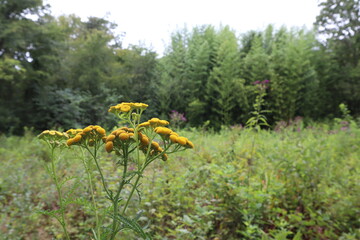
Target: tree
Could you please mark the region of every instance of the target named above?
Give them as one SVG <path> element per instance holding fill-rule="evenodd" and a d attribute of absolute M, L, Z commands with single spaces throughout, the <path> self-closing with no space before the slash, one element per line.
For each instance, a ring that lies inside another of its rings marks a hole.
<path fill-rule="evenodd" d="M 347 104 L 353 113 L 358 114 L 360 113 L 360 90 L 360 73 L 359 69 L 360 65 L 360 4 L 358 0 L 327 0 L 320 3 L 321 10 L 315 24 L 317 27 L 319 33 L 326 37 L 325 48 L 323 48 L 330 59 L 336 65 L 330 66 L 334 69 L 339 69 L 333 72 L 331 81 L 334 82 L 336 92 L 333 91 L 329 94 L 335 95 L 337 102 L 333 104 L 336 106 L 343 102 Z"/>
<path fill-rule="evenodd" d="M 31 79 L 27 77 L 32 71 L 30 62 L 32 61 L 31 49 L 34 47 L 33 42 L 40 30 L 38 23 L 30 18 L 31 14 L 40 16 L 46 9 L 41 0 L 0 0 L 0 87 L 0 117 L 0 132 L 6 132 L 10 131 L 17 133 L 22 132 L 22 127 L 28 125 L 29 116 L 32 110 L 31 103 L 27 100 L 32 94 L 31 88 L 33 84 Z"/>
<path fill-rule="evenodd" d="M 283 28 L 276 33 L 272 54 L 270 55 L 271 71 L 270 81 L 271 85 L 270 101 L 272 102 L 272 110 L 275 120 L 289 120 L 293 118 L 297 115 L 302 115 L 309 112 L 308 108 L 314 109 L 316 105 L 314 94 L 317 89 L 317 81 L 315 72 L 311 62 L 312 56 L 312 47 L 311 43 L 315 41 L 311 37 L 311 33 L 305 33 L 304 30 L 294 30 L 291 32 L 287 32 Z"/>
<path fill-rule="evenodd" d="M 233 120 L 233 112 L 237 106 L 237 102 L 234 93 L 240 89 L 234 89 L 234 86 L 239 86 L 235 84 L 239 79 L 240 67 L 238 46 L 237 39 L 233 31 L 231 31 L 229 27 L 225 27 L 218 32 L 217 41 L 218 45 L 216 53 L 215 63 L 206 86 L 206 101 L 208 106 L 210 106 L 209 117 L 212 126 L 217 127 L 224 125 L 229 125 Z"/>

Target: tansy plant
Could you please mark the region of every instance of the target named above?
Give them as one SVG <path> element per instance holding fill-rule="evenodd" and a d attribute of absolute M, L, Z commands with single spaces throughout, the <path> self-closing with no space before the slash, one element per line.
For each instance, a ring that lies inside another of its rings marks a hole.
<path fill-rule="evenodd" d="M 89 206 L 96 220 L 95 225 L 92 229 L 93 239 L 114 239 L 123 230 L 131 230 L 143 239 L 152 239 L 137 222 L 139 216 L 133 217 L 128 216 L 127 210 L 135 192 L 140 196 L 140 191 L 139 187 L 145 171 L 149 164 L 158 159 L 166 161 L 170 154 L 191 148 L 195 145 L 189 140 L 166 127 L 170 122 L 154 118 L 141 123 L 141 115 L 148 105 L 143 103 L 121 103 L 110 107 L 109 112 L 115 114 L 124 125 L 106 135 L 106 131 L 101 126 L 91 125 L 82 129 L 71 129 L 64 133 L 46 130 L 40 134 L 39 138 L 45 141 L 51 149 L 52 163 L 49 172 L 54 180 L 58 193 L 60 210 L 43 212 L 56 218 L 62 227 L 66 239 L 70 239 L 65 218 L 65 208 L 69 202 L 79 203 L 83 201 L 64 201 L 62 189 L 63 185 L 56 174 L 55 148 L 74 148 L 76 152 L 81 152 L 83 163 L 87 177 L 91 199 Z M 116 166 L 122 170 L 120 176 L 106 176 L 103 171 L 102 160 L 99 153 L 104 150 L 109 154 L 115 153 Z M 101 183 L 102 189 L 108 203 L 104 206 L 97 203 L 103 199 L 96 199 L 94 192 L 95 183 L 92 168 L 96 169 Z M 117 179 L 117 185 L 109 185 L 109 179 Z M 91 157 L 86 159 L 86 155 Z"/>

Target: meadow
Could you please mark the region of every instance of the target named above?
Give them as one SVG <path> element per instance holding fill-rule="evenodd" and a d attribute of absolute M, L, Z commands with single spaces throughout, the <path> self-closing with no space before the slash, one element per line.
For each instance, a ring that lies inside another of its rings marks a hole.
<path fill-rule="evenodd" d="M 141 209 L 138 220 L 139 224 L 155 239 L 210 239 L 214 240 L 227 239 L 344 239 L 360 239 L 360 129 L 354 124 L 345 127 L 340 124 L 317 124 L 306 127 L 299 121 L 289 126 L 280 126 L 272 131 L 265 130 L 257 131 L 235 126 L 215 132 L 199 128 L 193 128 L 178 130 L 179 134 L 187 136 L 195 145 L 195 149 L 178 153 L 165 161 L 158 160 L 152 163 L 144 174 L 141 190 L 141 199 L 134 197 L 130 203 L 130 211 Z M 54 219 L 38 212 L 59 208 L 56 189 L 44 166 L 50 161 L 50 151 L 43 142 L 39 141 L 33 131 L 28 130 L 23 137 L 0 135 L 0 239 L 64 239 L 61 227 Z M 88 209 L 74 201 L 68 205 L 65 214 L 71 239 L 91 239 L 91 228 L 95 221 L 94 216 Z M 91 199 L 85 181 L 86 173 L 74 150 L 64 150 L 58 163 L 58 175 L 62 178 L 70 177 L 75 175 L 81 178 L 73 194 L 78 198 Z M 104 167 L 104 173 L 114 184 L 121 172 L 114 167 L 114 157 L 102 149 L 100 160 Z M 101 200 L 104 196 L 99 181 L 95 187 L 95 195 L 99 205 L 108 203 Z M 120 233 L 117 239 L 137 239 L 131 231 Z M 131 208 L 139 204 L 140 208 Z M 125 194 L 129 194 L 128 188 Z"/>

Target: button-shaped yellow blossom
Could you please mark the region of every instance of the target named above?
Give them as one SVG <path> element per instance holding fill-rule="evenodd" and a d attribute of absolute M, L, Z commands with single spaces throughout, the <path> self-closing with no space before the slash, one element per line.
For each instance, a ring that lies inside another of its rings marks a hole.
<path fill-rule="evenodd" d="M 105 145 L 105 150 L 109 153 L 112 151 L 113 147 L 114 146 L 112 141 L 108 141 Z"/>
<path fill-rule="evenodd" d="M 124 132 L 125 133 L 121 133 L 119 136 L 119 138 L 123 141 L 125 141 L 129 139 L 129 137 L 130 137 L 128 133 Z"/>
<path fill-rule="evenodd" d="M 77 134 L 73 139 L 73 143 L 77 143 L 78 142 L 82 139 L 82 135 L 81 134 Z"/>
<path fill-rule="evenodd" d="M 104 135 L 105 135 L 106 132 L 105 129 L 101 128 L 103 127 L 98 127 L 96 130 L 99 134 Z"/>
<path fill-rule="evenodd" d="M 146 121 L 148 122 L 144 122 L 140 124 L 139 123 L 139 127 L 145 127 L 150 126 L 150 122 Z"/>
<path fill-rule="evenodd" d="M 132 108 L 128 105 L 123 105 L 120 107 L 120 111 L 125 112 L 129 112 L 131 109 Z"/>
<path fill-rule="evenodd" d="M 149 145 L 150 141 L 148 137 L 144 135 L 143 135 L 140 140 L 142 145 L 147 146 Z"/>
<path fill-rule="evenodd" d="M 46 130 L 44 131 L 38 135 L 38 138 L 48 143 L 53 147 L 64 146 L 65 144 L 65 140 L 68 140 L 69 137 L 67 133 L 63 133 L 55 130 Z"/>
<path fill-rule="evenodd" d="M 113 141 L 115 139 L 116 135 L 111 134 L 106 138 L 106 142 L 111 141 Z"/>
<path fill-rule="evenodd" d="M 169 125 L 169 122 L 165 120 L 161 120 L 160 119 L 159 124 L 163 126 Z"/>
<path fill-rule="evenodd" d="M 72 138 L 68 139 L 66 143 L 68 147 L 69 146 L 70 146 L 74 143 Z"/>
<path fill-rule="evenodd" d="M 69 133 L 71 137 L 72 136 L 73 136 L 68 142 L 67 140 L 67 145 L 70 146 L 75 144 L 77 145 L 81 145 L 86 144 L 91 147 L 96 145 L 96 143 L 101 142 L 99 141 L 105 142 L 106 131 L 101 126 L 95 125 L 90 125 L 82 129 L 70 129 L 66 132 Z"/>
<path fill-rule="evenodd" d="M 156 149 L 158 149 L 160 146 L 158 143 L 153 141 L 151 144 L 152 147 Z"/>
<path fill-rule="evenodd" d="M 187 143 L 188 139 L 184 137 L 177 137 L 176 142 L 183 146 L 185 146 Z"/>
<path fill-rule="evenodd" d="M 148 105 L 143 103 L 131 103 L 123 102 L 114 106 L 111 106 L 108 111 L 109 112 L 117 114 L 123 113 L 127 113 L 132 111 L 133 110 L 139 109 L 144 110 L 148 107 Z"/>
<path fill-rule="evenodd" d="M 172 132 L 172 130 L 168 128 L 164 127 L 158 127 L 154 129 L 155 132 L 159 134 L 168 135 L 170 135 Z"/>
<path fill-rule="evenodd" d="M 89 126 L 83 129 L 84 134 L 85 133 L 92 131 L 93 129 L 93 128 Z"/>
<path fill-rule="evenodd" d="M 179 137 L 174 134 L 171 134 L 170 137 L 169 137 L 172 143 L 177 143 L 177 137 Z"/>
<path fill-rule="evenodd" d="M 153 118 L 147 121 L 152 125 L 156 125 L 155 124 L 159 123 L 160 119 L 158 118 Z"/>
<path fill-rule="evenodd" d="M 187 146 L 191 148 L 194 148 L 195 147 L 193 143 L 189 140 L 187 142 Z"/>

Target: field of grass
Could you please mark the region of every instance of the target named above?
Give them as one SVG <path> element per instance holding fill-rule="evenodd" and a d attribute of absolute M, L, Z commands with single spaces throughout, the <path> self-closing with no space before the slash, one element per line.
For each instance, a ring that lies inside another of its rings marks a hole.
<path fill-rule="evenodd" d="M 210 239 L 214 240 L 249 239 L 360 239 L 360 128 L 354 127 L 343 129 L 335 126 L 331 129 L 326 125 L 309 128 L 286 128 L 276 131 L 264 131 L 256 132 L 235 127 L 215 133 L 192 129 L 178 132 L 193 141 L 196 146 L 194 150 L 188 150 L 169 157 L 166 162 L 156 161 L 149 168 L 144 177 L 140 204 L 142 211 L 139 221 L 155 239 Z M 61 226 L 53 219 L 38 213 L 39 210 L 52 210 L 58 208 L 56 188 L 45 170 L 45 166 L 50 160 L 50 151 L 30 131 L 23 137 L 13 137 L 0 136 L 0 239 L 63 239 Z M 86 208 L 74 202 L 67 209 L 65 217 L 68 222 L 71 239 L 91 239 L 91 228 L 94 223 L 94 215 Z M 64 150 L 58 166 L 58 173 L 62 178 L 76 176 L 86 177 L 81 161 L 76 158 L 76 152 L 72 150 Z M 105 176 L 114 184 L 121 172 L 115 168 L 113 156 L 103 151 L 101 161 L 104 166 Z M 90 199 L 85 181 L 80 180 L 74 194 L 79 198 Z M 100 200 L 104 197 L 99 184 L 96 196 L 100 205 L 107 203 Z M 129 232 L 120 234 L 118 239 L 137 239 Z M 130 205 L 138 204 L 139 198 L 135 196 Z"/>

